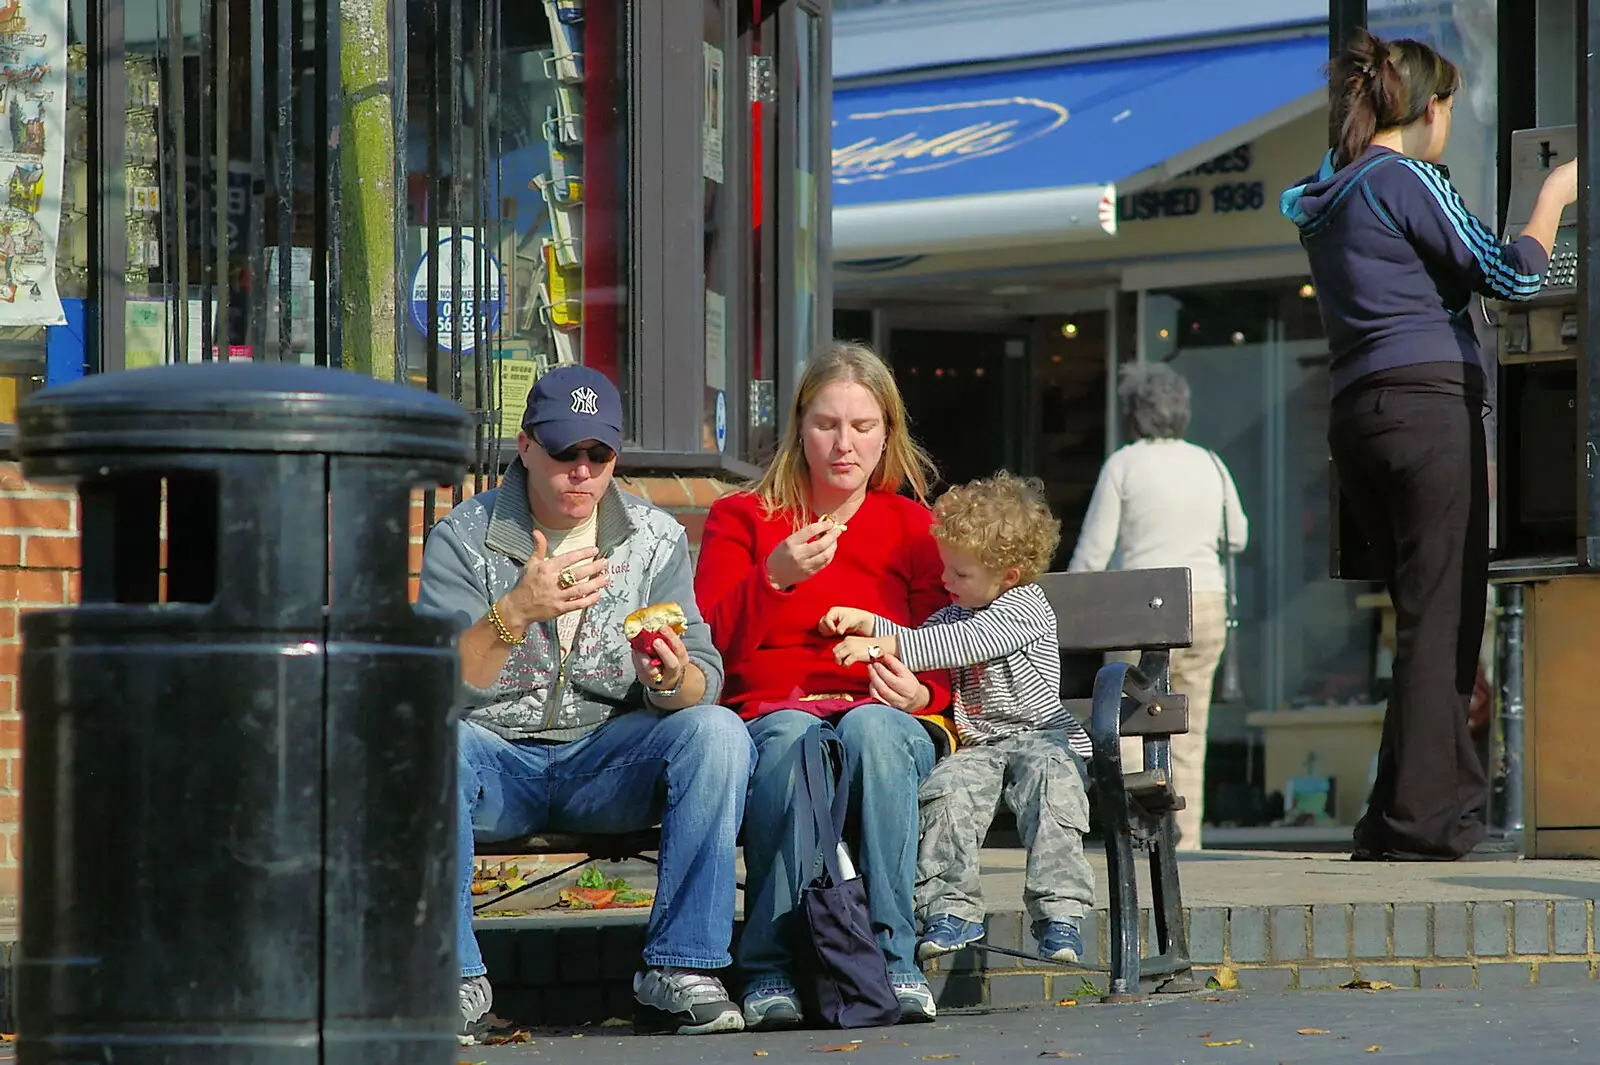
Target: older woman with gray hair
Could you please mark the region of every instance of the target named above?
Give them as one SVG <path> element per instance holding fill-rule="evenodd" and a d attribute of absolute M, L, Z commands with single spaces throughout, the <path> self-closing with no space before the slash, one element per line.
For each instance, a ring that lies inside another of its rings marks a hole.
<path fill-rule="evenodd" d="M 1172 691 L 1187 695 L 1190 732 L 1173 738 L 1171 755 L 1175 789 L 1187 802 L 1177 816 L 1180 850 L 1200 850 L 1207 726 L 1214 675 L 1227 642 L 1226 580 L 1222 552 L 1239 553 L 1248 543 L 1248 524 L 1231 473 L 1216 453 L 1183 440 L 1190 418 L 1190 391 L 1186 379 L 1166 365 L 1125 367 L 1118 389 L 1125 424 L 1134 440 L 1111 454 L 1101 470 L 1069 569 L 1073 571 L 1104 570 L 1120 552 L 1120 569 L 1187 567 L 1193 572 L 1193 644 L 1171 653 L 1170 674 Z M 1142 768 L 1142 746 L 1125 741 L 1122 758 L 1127 772 Z"/>

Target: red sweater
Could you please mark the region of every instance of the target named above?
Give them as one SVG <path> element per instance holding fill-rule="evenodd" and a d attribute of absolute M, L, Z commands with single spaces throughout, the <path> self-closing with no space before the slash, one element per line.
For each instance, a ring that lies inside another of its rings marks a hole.
<path fill-rule="evenodd" d="M 748 491 L 722 497 L 711 507 L 705 524 L 695 578 L 696 599 L 724 661 L 725 679 L 722 701 L 750 719 L 760 703 L 786 699 L 797 688 L 812 695 L 837 694 L 867 696 L 868 676 L 866 663 L 841 668 L 832 657 L 838 638 L 820 634 L 817 624 L 831 606 L 865 609 L 902 625 L 916 626 L 950 601 L 941 581 L 942 564 L 929 529 L 932 517 L 927 507 L 911 499 L 884 491 L 872 491 L 848 523 L 832 563 L 789 591 L 778 591 L 765 577 L 765 563 L 772 550 L 794 530 L 785 515 L 764 518 L 759 498 Z M 949 671 L 937 670 L 918 675 L 933 696 L 923 715 L 939 714 L 950 705 Z"/>

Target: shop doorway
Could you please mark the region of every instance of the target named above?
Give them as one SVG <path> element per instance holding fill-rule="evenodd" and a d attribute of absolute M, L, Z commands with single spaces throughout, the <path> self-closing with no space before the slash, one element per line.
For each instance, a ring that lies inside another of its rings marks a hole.
<path fill-rule="evenodd" d="M 1002 468 L 1017 469 L 1017 461 L 1024 449 L 1027 421 L 1025 401 L 1028 342 L 1023 333 L 894 329 L 889 342 L 890 361 L 905 400 L 912 433 L 934 458 L 939 472 L 939 488 L 986 476 Z"/>

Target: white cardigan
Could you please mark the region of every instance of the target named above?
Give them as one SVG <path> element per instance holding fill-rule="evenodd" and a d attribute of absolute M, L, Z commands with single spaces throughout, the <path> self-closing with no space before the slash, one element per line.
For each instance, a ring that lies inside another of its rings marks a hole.
<path fill-rule="evenodd" d="M 1194 592 L 1224 592 L 1225 580 L 1218 549 L 1222 541 L 1223 509 L 1226 505 L 1230 551 L 1238 554 L 1248 544 L 1248 522 L 1230 472 L 1211 452 L 1181 439 L 1143 440 L 1121 447 L 1108 458 L 1101 470 L 1070 566 L 1069 571 L 1104 570 L 1110 562 L 1114 551 L 1120 549 L 1122 569 L 1189 567 Z"/>

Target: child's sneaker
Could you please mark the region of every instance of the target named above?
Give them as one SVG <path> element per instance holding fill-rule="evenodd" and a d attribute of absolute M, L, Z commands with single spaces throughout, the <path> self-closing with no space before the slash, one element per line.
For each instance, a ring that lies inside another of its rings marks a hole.
<path fill-rule="evenodd" d="M 1068 963 L 1080 961 L 1083 955 L 1083 945 L 1077 919 L 1056 918 L 1034 922 L 1032 930 L 1038 949 L 1038 955 L 1045 960 Z"/>
<path fill-rule="evenodd" d="M 920 963 L 958 951 L 983 938 L 986 930 L 983 924 L 964 920 L 948 913 L 933 918 L 928 922 L 923 936 L 916 946 L 916 957 Z"/>

